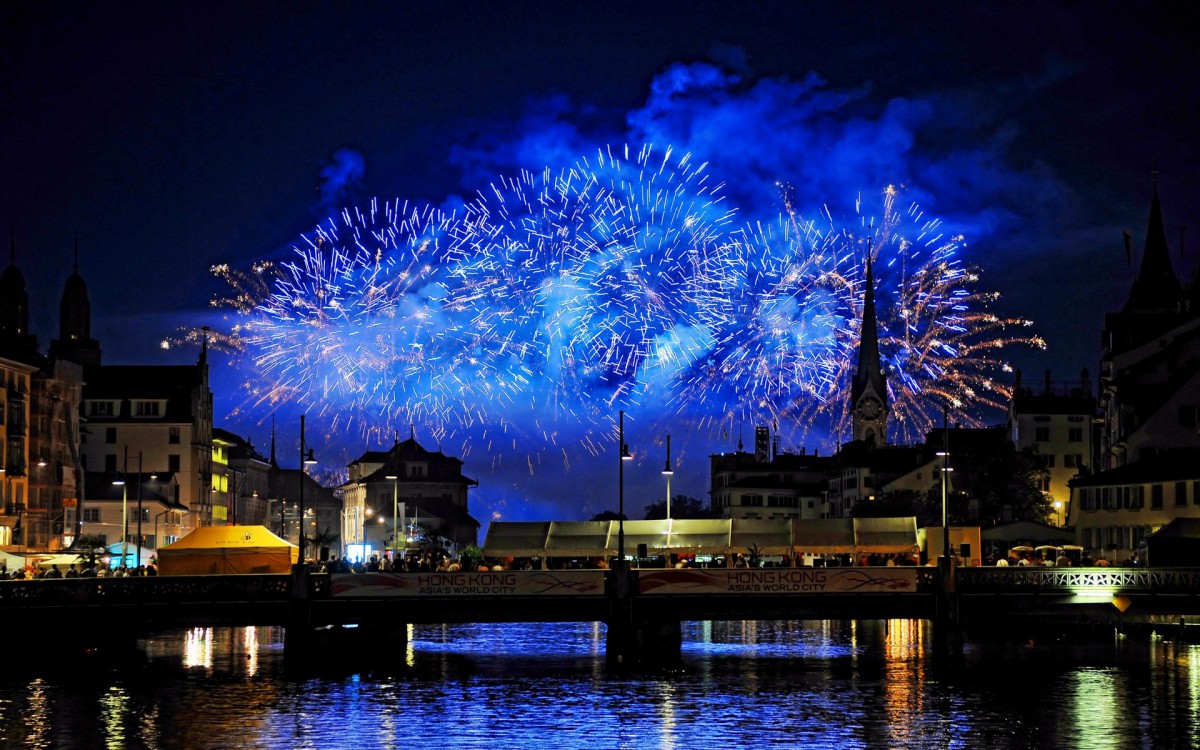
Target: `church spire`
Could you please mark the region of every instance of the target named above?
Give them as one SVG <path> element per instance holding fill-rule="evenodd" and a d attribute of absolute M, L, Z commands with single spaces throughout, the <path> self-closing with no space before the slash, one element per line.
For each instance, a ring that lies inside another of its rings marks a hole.
<path fill-rule="evenodd" d="M 50 359 L 71 361 L 85 367 L 95 367 L 101 364 L 101 351 L 99 342 L 92 338 L 90 329 L 91 309 L 87 286 L 79 271 L 79 241 L 76 233 L 73 254 L 73 272 L 66 281 L 60 303 L 59 336 L 50 343 Z"/>
<path fill-rule="evenodd" d="M 851 391 L 851 406 L 853 413 L 853 439 L 882 443 L 886 443 L 886 425 L 888 410 L 887 388 L 880 355 L 875 300 L 871 236 L 868 236 L 866 264 L 866 282 L 863 299 L 863 309 L 857 365 L 853 377 Z"/>
<path fill-rule="evenodd" d="M 25 279 L 15 262 L 15 228 L 10 234 L 10 263 L 0 275 L 0 337 L 6 344 L 15 345 L 19 350 L 36 349 L 36 339 L 28 333 L 29 319 L 29 301 Z"/>
<path fill-rule="evenodd" d="M 273 467 L 278 467 L 276 455 L 276 439 L 275 418 L 272 414 L 271 442 L 270 455 L 270 465 Z"/>
<path fill-rule="evenodd" d="M 1180 299 L 1181 287 L 1171 265 L 1156 176 L 1154 183 L 1149 221 L 1139 272 L 1123 310 L 1125 312 L 1167 312 L 1176 310 Z"/>

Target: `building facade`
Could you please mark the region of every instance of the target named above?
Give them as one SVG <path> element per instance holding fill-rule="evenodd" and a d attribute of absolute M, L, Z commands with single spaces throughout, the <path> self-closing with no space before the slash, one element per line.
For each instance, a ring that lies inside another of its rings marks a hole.
<path fill-rule="evenodd" d="M 1097 418 L 1097 403 L 1092 391 L 1089 373 L 1084 369 L 1078 382 L 1055 385 L 1047 371 L 1042 389 L 1038 391 L 1022 383 L 1021 371 L 1017 371 L 1013 394 L 1009 407 L 1008 422 L 1011 440 L 1018 450 L 1035 449 L 1045 473 L 1040 480 L 1042 492 L 1046 493 L 1053 509 L 1053 523 L 1060 527 L 1066 525 L 1070 503 L 1070 481 L 1078 475 L 1090 473 L 1094 468 L 1096 457 L 1094 424 Z"/>
<path fill-rule="evenodd" d="M 756 427 L 755 452 L 744 452 L 740 443 L 737 452 L 710 455 L 710 509 L 715 517 L 737 519 L 760 519 L 827 518 L 829 511 L 826 499 L 825 476 L 831 459 L 803 451 L 799 454 L 779 451 L 778 437 L 772 439 L 768 427 Z"/>
<path fill-rule="evenodd" d="M 86 370 L 82 409 L 85 426 L 81 443 L 81 460 L 84 470 L 90 472 L 159 472 L 175 475 L 179 494 L 175 500 L 190 510 L 188 522 L 192 527 L 224 523 L 227 517 L 223 496 L 215 493 L 213 483 L 212 393 L 209 388 L 206 352 L 202 352 L 197 364 L 181 366 L 103 366 Z"/>
<path fill-rule="evenodd" d="M 1196 504 L 1196 458 L 1200 453 L 1200 286 L 1195 278 L 1188 284 L 1181 283 L 1172 266 L 1158 190 L 1155 186 L 1138 275 L 1121 310 L 1106 315 L 1099 385 L 1100 434 L 1096 472 L 1070 481 L 1069 521 L 1081 546 L 1119 562 L 1133 558 L 1142 539 L 1177 517 L 1200 517 L 1200 504 Z"/>
<path fill-rule="evenodd" d="M 477 544 L 480 523 L 469 514 L 468 489 L 479 485 L 477 481 L 462 475 L 462 463 L 459 459 L 424 449 L 411 434 L 409 439 L 396 442 L 388 451 L 367 451 L 348 466 L 349 479 L 340 489 L 342 500 L 342 537 L 376 551 L 407 549 L 415 545 L 429 544 L 453 550 Z"/>

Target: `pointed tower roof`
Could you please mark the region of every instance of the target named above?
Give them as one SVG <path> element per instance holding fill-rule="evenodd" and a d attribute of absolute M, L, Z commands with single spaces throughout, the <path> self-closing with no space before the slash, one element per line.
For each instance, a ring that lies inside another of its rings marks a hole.
<path fill-rule="evenodd" d="M 1176 310 L 1180 299 L 1181 286 L 1171 264 L 1156 179 L 1154 186 L 1150 215 L 1139 273 L 1122 312 L 1155 312 Z"/>
<path fill-rule="evenodd" d="M 28 327 L 28 312 L 29 300 L 24 276 L 15 263 L 15 230 L 10 237 L 10 263 L 0 275 L 0 335 L 14 338 L 26 335 Z"/>
<path fill-rule="evenodd" d="M 878 329 L 875 303 L 871 245 L 869 239 L 866 264 L 866 285 L 864 296 L 860 341 L 857 364 L 852 383 L 851 404 L 855 404 L 870 385 L 886 407 L 887 401 L 886 379 L 883 372 L 878 340 Z"/>

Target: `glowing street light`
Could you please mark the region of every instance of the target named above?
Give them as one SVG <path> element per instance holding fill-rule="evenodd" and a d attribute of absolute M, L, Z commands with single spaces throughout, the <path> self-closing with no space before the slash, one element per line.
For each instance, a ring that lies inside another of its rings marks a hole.
<path fill-rule="evenodd" d="M 947 410 L 943 408 L 943 450 L 935 454 L 942 458 L 941 486 L 943 540 L 943 555 L 948 561 L 951 557 L 950 548 L 950 531 L 948 521 L 947 498 L 947 482 L 950 469 L 948 463 L 950 454 L 948 450 L 948 421 Z"/>
<path fill-rule="evenodd" d="M 399 550 L 398 541 L 398 511 L 399 507 L 398 498 L 398 474 L 389 474 L 385 478 L 393 481 L 393 524 L 393 558 L 394 560 Z"/>
<path fill-rule="evenodd" d="M 128 523 L 127 514 L 128 504 L 126 478 L 128 467 L 128 447 L 126 446 L 124 450 L 123 472 L 111 483 L 122 488 L 122 549 L 121 566 L 125 565 L 127 558 L 127 543 Z"/>
<path fill-rule="evenodd" d="M 298 506 L 299 524 L 299 565 L 304 566 L 306 562 L 305 551 L 305 519 L 304 496 L 304 480 L 306 476 L 306 467 L 312 466 L 317 463 L 310 448 L 306 453 L 305 433 L 305 415 L 300 415 L 300 458 L 301 462 L 299 480 L 299 502 Z"/>
<path fill-rule="evenodd" d="M 619 410 L 619 441 L 620 449 L 619 472 L 618 556 L 620 563 L 623 567 L 625 559 L 624 530 L 623 524 L 624 518 L 624 468 L 625 462 L 631 460 L 632 456 L 624 439 L 624 410 Z"/>
<path fill-rule="evenodd" d="M 671 520 L 671 478 L 674 473 L 671 464 L 671 458 L 670 443 L 671 439 L 669 433 L 666 436 L 666 461 L 662 473 L 666 478 L 666 519 Z"/>

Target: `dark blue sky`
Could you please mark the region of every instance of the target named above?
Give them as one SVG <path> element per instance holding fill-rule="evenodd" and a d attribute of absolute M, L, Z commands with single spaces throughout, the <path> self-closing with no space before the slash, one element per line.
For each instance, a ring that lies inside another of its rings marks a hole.
<path fill-rule="evenodd" d="M 1096 369 L 1102 314 L 1122 303 L 1133 273 L 1125 261 L 1120 231 L 1130 229 L 1141 247 L 1153 171 L 1157 169 L 1174 260 L 1189 280 L 1197 267 L 1194 248 L 1179 258 L 1178 227 L 1189 225 L 1200 203 L 1197 18 L 1163 3 L 881 4 L 733 2 L 579 3 L 7 3 L 0 8 L 0 226 L 16 233 L 17 259 L 31 290 L 33 328 L 45 345 L 56 332 L 58 303 L 76 234 L 93 305 L 93 329 L 110 364 L 193 360 L 195 351 L 161 352 L 156 345 L 180 327 L 204 323 L 208 299 L 221 287 L 207 272 L 211 264 L 277 257 L 336 206 L 378 196 L 442 205 L 471 195 L 496 175 L 572 160 L 607 143 L 667 142 L 702 157 L 746 220 L 778 213 L 775 179 L 793 183 L 803 206 L 842 205 L 891 183 L 904 184 L 907 196 L 967 236 L 966 257 L 986 270 L 984 286 L 1002 292 L 1004 312 L 1033 319 L 1050 348 L 1013 357 L 1026 372 L 1076 375 L 1081 367 Z M 322 174 L 346 148 L 363 160 L 362 175 L 339 196 L 321 192 Z M 702 450 L 696 450 L 696 478 L 676 480 L 690 494 L 703 495 Z M 249 423 L 231 426 L 265 444 L 266 428 Z M 526 491 L 519 479 L 505 478 L 513 497 Z M 233 403 L 218 391 L 218 416 Z"/>

